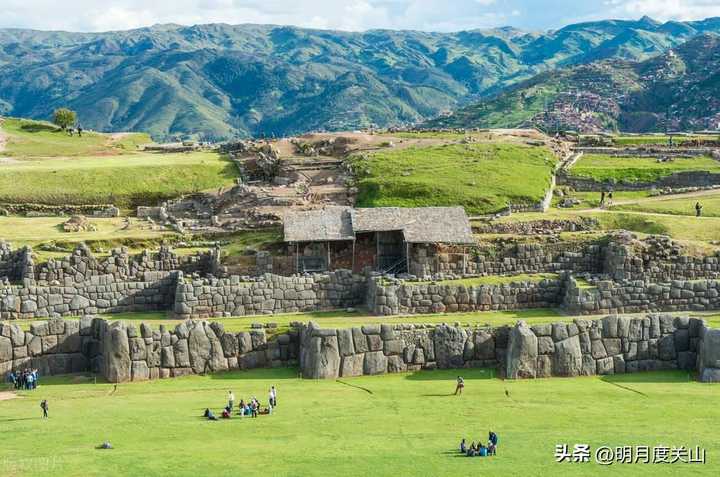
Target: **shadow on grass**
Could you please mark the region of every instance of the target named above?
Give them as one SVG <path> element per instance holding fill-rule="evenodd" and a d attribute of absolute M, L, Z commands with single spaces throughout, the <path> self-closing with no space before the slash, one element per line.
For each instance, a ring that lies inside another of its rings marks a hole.
<path fill-rule="evenodd" d="M 600 380 L 612 384 L 641 384 L 645 383 L 649 384 L 670 383 L 685 383 L 693 380 L 690 372 L 682 370 L 667 370 L 663 371 L 648 371 L 624 374 L 602 376 Z"/>
<path fill-rule="evenodd" d="M 481 380 L 494 379 L 496 375 L 496 370 L 492 368 L 483 368 L 467 369 L 464 368 L 460 369 L 425 370 L 415 372 L 411 374 L 407 375 L 405 379 L 413 381 L 455 381 L 458 376 L 462 376 L 464 380 Z"/>
<path fill-rule="evenodd" d="M 291 379 L 301 379 L 301 374 L 299 368 L 258 368 L 249 370 L 236 370 L 207 374 L 212 380 L 268 380 Z"/>

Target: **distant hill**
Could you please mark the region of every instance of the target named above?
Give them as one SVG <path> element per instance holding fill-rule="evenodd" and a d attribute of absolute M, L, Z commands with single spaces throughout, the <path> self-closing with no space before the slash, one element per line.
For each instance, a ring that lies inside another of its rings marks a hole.
<path fill-rule="evenodd" d="M 634 62 L 618 60 L 605 60 L 540 74 L 509 89 L 494 97 L 460 109 L 451 116 L 436 119 L 425 123 L 426 127 L 499 127 L 534 126 L 549 131 L 570 129 L 582 132 L 594 132 L 606 130 L 619 130 L 631 132 L 650 132 L 654 131 L 716 129 L 720 126 L 720 37 L 713 34 L 704 34 L 649 60 Z"/>
<path fill-rule="evenodd" d="M 444 34 L 409 31 L 373 31 L 353 33 L 272 26 L 218 24 L 194 26 L 163 25 L 129 31 L 102 33 L 69 33 L 8 29 L 0 30 L 0 114 L 47 119 L 55 107 L 66 106 L 78 110 L 84 127 L 105 131 L 118 130 L 147 131 L 157 138 L 186 134 L 208 139 L 253 135 L 285 135 L 314 130 L 336 130 L 417 122 L 460 107 L 549 69 L 607 59 L 644 60 L 705 32 L 720 32 L 720 19 L 663 24 L 644 18 L 638 21 L 603 21 L 579 24 L 543 34 L 523 32 L 510 28 Z"/>

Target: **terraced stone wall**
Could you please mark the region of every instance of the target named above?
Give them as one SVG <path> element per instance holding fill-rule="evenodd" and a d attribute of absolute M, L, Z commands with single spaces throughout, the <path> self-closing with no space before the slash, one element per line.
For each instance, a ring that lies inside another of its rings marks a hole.
<path fill-rule="evenodd" d="M 445 325 L 372 325 L 346 329 L 324 329 L 313 323 L 303 326 L 300 336 L 300 364 L 304 378 L 323 379 L 433 369 L 487 367 L 496 368 L 500 376 L 510 379 L 558 376 L 603 375 L 667 369 L 698 370 L 701 380 L 720 381 L 720 330 L 708 329 L 702 320 L 686 317 L 674 317 L 667 315 L 648 315 L 641 318 L 611 316 L 598 320 L 528 326 L 522 322 L 513 327 L 485 328 L 467 328 Z"/>

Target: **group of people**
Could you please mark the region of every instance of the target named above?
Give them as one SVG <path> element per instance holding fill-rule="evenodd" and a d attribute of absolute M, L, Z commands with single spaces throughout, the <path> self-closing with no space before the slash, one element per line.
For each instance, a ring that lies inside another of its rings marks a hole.
<path fill-rule="evenodd" d="M 498 438 L 497 434 L 492 431 L 489 431 L 487 445 L 485 445 L 479 440 L 477 444 L 474 442 L 468 447 L 465 439 L 462 439 L 459 448 L 460 452 L 468 457 L 474 457 L 478 456 L 480 457 L 495 456 L 497 452 Z"/>
<path fill-rule="evenodd" d="M 601 208 L 609 207 L 613 205 L 613 192 L 611 191 L 608 192 L 602 191 L 599 206 Z"/>
<path fill-rule="evenodd" d="M 37 369 L 29 369 L 14 371 L 9 372 L 7 379 L 12 384 L 16 390 L 33 390 L 37 388 L 39 380 L 39 374 Z"/>
<path fill-rule="evenodd" d="M 268 415 L 272 414 L 274 409 L 277 405 L 277 391 L 274 385 L 269 389 L 268 398 L 268 404 L 263 408 L 257 398 L 253 397 L 246 401 L 241 399 L 237 407 L 238 415 L 242 417 L 246 416 L 255 418 L 259 415 Z M 226 419 L 230 419 L 235 409 L 235 396 L 231 389 L 228 392 L 228 403 L 223 410 L 221 414 L 221 418 Z M 204 413 L 204 417 L 209 420 L 218 420 L 218 418 L 208 407 Z"/>

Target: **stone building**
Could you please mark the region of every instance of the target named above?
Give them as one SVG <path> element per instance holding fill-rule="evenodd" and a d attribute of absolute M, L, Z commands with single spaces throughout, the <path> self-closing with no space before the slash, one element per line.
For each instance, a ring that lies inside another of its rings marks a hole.
<path fill-rule="evenodd" d="M 288 255 L 294 257 L 295 272 L 318 272 L 341 269 L 349 269 L 355 272 L 366 270 L 395 274 L 406 273 L 423 276 L 438 272 L 439 262 L 430 259 L 438 249 L 451 247 L 465 262 L 466 254 L 465 247 L 475 244 L 468 218 L 462 207 L 390 208 L 373 208 L 355 209 L 348 207 L 329 207 L 319 210 L 295 211 L 286 215 L 284 223 L 284 240 L 288 245 Z"/>

